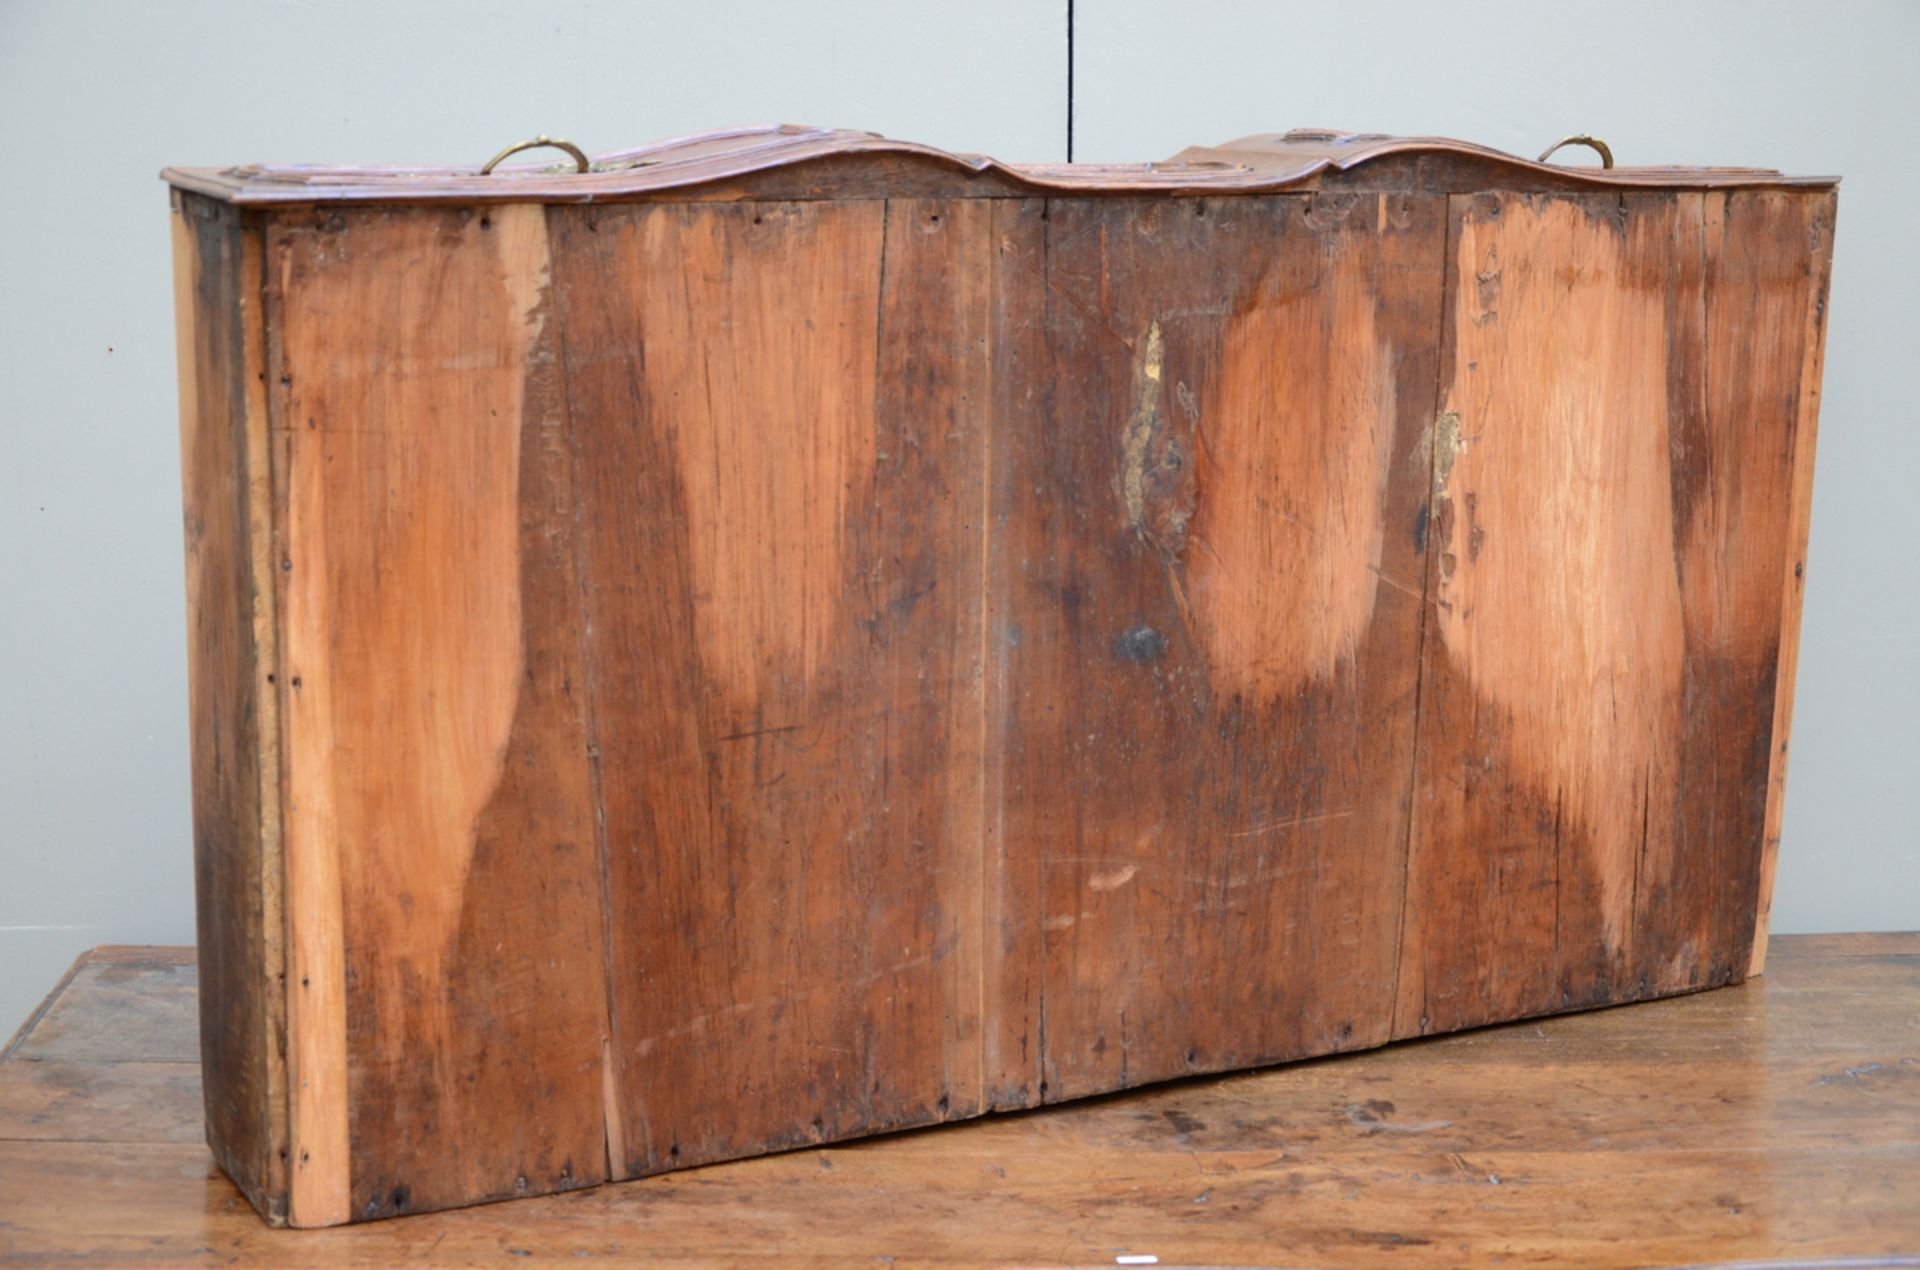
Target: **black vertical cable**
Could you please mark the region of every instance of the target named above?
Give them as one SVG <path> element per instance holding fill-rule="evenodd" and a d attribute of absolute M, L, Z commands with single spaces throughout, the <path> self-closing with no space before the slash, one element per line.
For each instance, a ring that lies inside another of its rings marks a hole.
<path fill-rule="evenodd" d="M 1067 97 L 1066 148 L 1067 162 L 1074 162 L 1074 86 L 1075 63 L 1074 50 L 1075 28 L 1075 0 L 1067 0 Z"/>

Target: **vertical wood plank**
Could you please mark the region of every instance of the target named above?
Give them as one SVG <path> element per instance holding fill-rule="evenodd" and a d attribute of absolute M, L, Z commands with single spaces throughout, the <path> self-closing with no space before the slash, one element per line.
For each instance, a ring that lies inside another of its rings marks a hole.
<path fill-rule="evenodd" d="M 289 425 L 292 376 L 287 371 L 287 325 L 294 258 L 285 218 L 268 219 L 265 251 L 270 455 L 273 491 L 273 566 L 277 573 L 275 618 L 280 656 L 272 677 L 279 721 L 286 946 L 285 979 L 287 1027 L 288 1221 L 293 1226 L 329 1226 L 350 1221 L 352 1209 L 348 1160 L 350 1116 L 346 1040 L 346 973 L 342 939 L 344 912 L 332 791 L 327 781 L 294 782 L 295 772 L 324 772 L 332 742 L 325 709 L 308 713 L 309 726 L 296 728 L 294 676 L 287 671 L 298 645 L 294 616 L 304 602 L 310 642 L 324 649 L 326 595 L 315 591 L 318 574 L 294 577 L 290 529 L 296 522 L 325 523 L 317 481 L 322 466 L 306 462 L 300 486 L 294 486 L 297 430 Z M 306 703 L 323 706 L 331 679 L 322 679 Z"/>
<path fill-rule="evenodd" d="M 1753 560 L 1751 576 L 1743 577 L 1743 601 L 1758 608 L 1777 596 L 1781 605 L 1777 628 L 1756 611 L 1750 620 L 1777 643 L 1760 866 L 1752 888 L 1727 891 L 1721 936 L 1733 958 L 1745 915 L 1754 916 L 1746 973 L 1759 974 L 1765 967 L 1774 877 L 1779 849 L 1800 632 L 1837 194 L 1833 192 L 1738 191 L 1707 194 L 1706 237 L 1709 411 L 1718 428 L 1735 444 L 1745 442 L 1760 460 L 1790 465 L 1786 482 L 1767 486 L 1770 499 L 1730 529 L 1737 534 L 1756 533 L 1756 542 L 1741 544 Z M 1779 542 L 1785 564 L 1769 577 L 1762 553 Z M 1764 638 L 1748 645 L 1755 656 L 1764 656 Z"/>
<path fill-rule="evenodd" d="M 1420 1034 L 1614 999 L 1631 979 L 1637 873 L 1643 858 L 1676 862 L 1676 823 L 1685 644 L 1669 464 L 1669 413 L 1698 416 L 1683 384 L 1698 385 L 1699 269 L 1674 266 L 1697 256 L 1698 227 L 1669 196 L 1537 196 L 1486 194 L 1452 198 L 1443 410 L 1435 427 L 1432 592 L 1435 602 L 1425 643 L 1408 918 L 1395 1033 Z"/>
<path fill-rule="evenodd" d="M 1745 616 L 1729 611 L 1721 599 L 1752 594 L 1752 562 L 1767 556 L 1765 516 L 1730 525 L 1743 496 L 1767 497 L 1774 483 L 1755 469 L 1756 447 L 1719 427 L 1708 396 L 1712 378 L 1705 351 L 1710 297 L 1706 285 L 1704 198 L 1695 192 L 1616 203 L 1618 219 L 1660 217 L 1671 226 L 1649 249 L 1667 254 L 1664 264 L 1642 266 L 1626 285 L 1653 289 L 1664 270 L 1667 406 L 1664 420 L 1645 423 L 1668 438 L 1663 459 L 1671 513 L 1666 523 L 1641 527 L 1648 534 L 1672 529 L 1671 568 L 1677 584 L 1682 645 L 1677 732 L 1646 740 L 1663 758 L 1643 782 L 1643 821 L 1632 874 L 1633 918 L 1627 961 L 1613 978 L 1614 1000 L 1681 991 L 1738 977 L 1717 948 L 1712 899 L 1751 874 L 1756 825 L 1746 826 L 1737 815 L 1754 745 L 1764 746 L 1768 711 L 1743 678 L 1768 670 L 1725 654 L 1725 641 Z M 1631 533 L 1637 519 L 1630 505 L 1610 512 Z M 1662 775 L 1674 786 L 1671 795 L 1654 787 Z M 1759 580 L 1776 594 L 1778 581 Z"/>
<path fill-rule="evenodd" d="M 586 747 L 565 423 L 555 338 L 548 324 L 545 211 L 515 208 L 288 215 L 274 231 L 282 316 L 277 351 L 285 454 L 284 655 L 289 858 L 303 876 L 294 1002 L 311 997 L 297 1050 L 307 1058 L 294 1098 L 298 1167 L 312 1174 L 307 1204 L 296 1185 L 294 1222 L 320 1224 L 591 1184 L 606 1176 L 600 1061 L 606 1019 L 599 884 Z"/>
<path fill-rule="evenodd" d="M 591 633 L 589 659 L 606 822 L 621 1173 L 642 1173 L 971 1112 L 981 1106 L 983 657 L 981 589 L 993 278 L 990 202 L 874 202 L 657 206 L 558 212 L 557 253 L 581 494 L 581 547 Z"/>
<path fill-rule="evenodd" d="M 1050 204 L 1047 266 L 1051 396 L 1046 427 L 1011 434 L 1010 525 L 1006 841 L 1041 877 L 1045 974 L 1040 1006 L 1046 1100 L 1384 1040 L 1402 886 L 1426 488 L 1420 430 L 1433 415 L 1443 202 L 1436 197 L 1370 194 L 1198 200 L 1059 200 Z"/>
<path fill-rule="evenodd" d="M 1016 508 L 1029 502 L 1039 476 L 1026 462 L 1033 441 L 1049 430 L 1059 384 L 1051 373 L 1049 339 L 1052 299 L 1047 284 L 1047 205 L 1044 199 L 994 201 L 993 401 L 989 460 L 982 495 L 988 528 L 981 603 L 986 681 L 983 699 L 982 853 L 983 857 L 981 1002 L 986 1108 L 1024 1108 L 1041 1102 L 1044 901 L 1041 858 L 1021 836 L 1019 822 L 1009 822 L 1010 791 L 1020 788 L 1012 760 L 1017 739 L 1015 699 L 1024 690 L 1014 677 L 1015 649 L 1025 637 L 1023 616 L 1013 598 L 1014 579 L 1026 568 L 1026 542 L 1014 518 Z"/>
<path fill-rule="evenodd" d="M 282 880 L 279 828 L 277 703 L 268 681 L 274 661 L 270 491 L 264 365 L 262 248 L 258 226 L 203 198 L 176 193 L 173 220 L 186 565 L 197 932 L 201 970 L 201 1051 L 207 1139 L 216 1157 L 263 1215 L 278 1221 L 286 1214 L 286 1132 Z"/>
<path fill-rule="evenodd" d="M 1679 193 L 1563 196 L 1479 195 L 1454 198 L 1443 410 L 1436 428 L 1432 611 L 1424 661 L 1411 892 L 1425 901 L 1408 922 L 1395 1032 L 1407 1035 L 1729 982 L 1747 973 L 1763 865 L 1782 630 L 1781 562 L 1793 554 L 1795 455 L 1811 285 L 1802 195 L 1733 195 L 1752 212 L 1733 225 L 1724 195 Z"/>

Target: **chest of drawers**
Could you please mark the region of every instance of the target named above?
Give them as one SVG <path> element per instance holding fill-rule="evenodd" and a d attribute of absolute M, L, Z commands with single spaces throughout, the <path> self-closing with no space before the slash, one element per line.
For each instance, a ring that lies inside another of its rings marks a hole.
<path fill-rule="evenodd" d="M 1729 984 L 1760 967 L 1785 765 L 1835 185 L 1755 170 L 1558 168 L 1447 141 L 1308 132 L 1249 138 L 1147 166 L 1010 166 L 857 134 L 784 127 L 694 137 L 564 168 L 171 170 L 179 302 L 202 997 L 209 1137 L 222 1164 L 272 1220 L 317 1226 L 529 1194 L 1484 1024 Z"/>

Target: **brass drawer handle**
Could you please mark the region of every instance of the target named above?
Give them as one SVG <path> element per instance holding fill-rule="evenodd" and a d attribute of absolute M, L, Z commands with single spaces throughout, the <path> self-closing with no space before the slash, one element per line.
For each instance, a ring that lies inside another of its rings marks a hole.
<path fill-rule="evenodd" d="M 1539 156 L 1537 162 L 1546 163 L 1551 156 L 1562 148 L 1571 145 L 1585 146 L 1597 152 L 1601 159 L 1601 165 L 1604 170 L 1614 168 L 1614 159 L 1610 148 L 1604 141 L 1587 134 L 1575 134 L 1567 136 L 1551 146 Z"/>
<path fill-rule="evenodd" d="M 504 160 L 515 153 L 536 148 L 555 148 L 565 151 L 574 161 L 580 174 L 590 171 L 590 159 L 581 149 L 569 141 L 550 137 L 542 134 L 532 139 L 508 146 L 492 157 L 480 170 L 480 175 L 487 176 Z"/>

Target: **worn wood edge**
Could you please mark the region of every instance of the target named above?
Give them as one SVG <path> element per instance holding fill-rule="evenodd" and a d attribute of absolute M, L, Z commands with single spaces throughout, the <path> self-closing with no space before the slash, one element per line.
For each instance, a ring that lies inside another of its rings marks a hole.
<path fill-rule="evenodd" d="M 252 583 L 252 625 L 255 655 L 262 905 L 266 960 L 264 971 L 268 1024 L 269 1194 L 264 1216 L 276 1223 L 285 1219 L 289 1191 L 290 1133 L 287 1070 L 287 919 L 284 841 L 282 832 L 280 703 L 277 693 L 278 652 L 273 487 L 267 390 L 266 253 L 264 218 L 250 217 L 243 222 L 244 275 L 251 283 L 242 299 L 245 348 L 245 477 L 247 484 L 249 570 Z"/>
<path fill-rule="evenodd" d="M 1814 217 L 1824 216 L 1825 224 L 1814 251 L 1805 321 L 1806 342 L 1798 385 L 1797 418 L 1794 432 L 1787 556 L 1782 571 L 1782 608 L 1769 775 L 1753 934 L 1747 975 L 1763 975 L 1769 951 L 1770 922 L 1781 835 L 1805 587 L 1804 573 L 1809 539 L 1814 470 L 1827 324 L 1827 305 L 1831 276 L 1837 193 L 1829 192 L 1818 198 Z"/>
<path fill-rule="evenodd" d="M 91 964 L 153 965 L 195 965 L 198 959 L 195 948 L 191 946 L 146 945 L 99 945 L 87 955 Z"/>
<path fill-rule="evenodd" d="M 1831 186 L 1836 176 L 1791 177 L 1766 169 L 1693 167 L 1591 168 L 1554 166 L 1450 138 L 1367 136 L 1316 132 L 1244 138 L 1215 147 L 1192 147 L 1158 164 L 1013 164 L 857 131 L 785 126 L 703 134 L 597 156 L 594 162 L 609 169 L 582 173 L 506 168 L 483 178 L 476 167 L 247 166 L 223 168 L 167 167 L 159 175 L 173 186 L 239 205 L 309 205 L 318 203 L 517 202 L 583 203 L 699 190 L 754 175 L 845 159 L 928 161 L 959 180 L 951 195 L 965 196 L 971 179 L 985 178 L 990 196 L 1272 193 L 1308 186 L 1325 171 L 1348 172 L 1384 156 L 1446 156 L 1483 162 L 1527 179 L 1591 189 Z"/>
<path fill-rule="evenodd" d="M 301 493 L 290 486 L 292 427 L 286 420 L 289 390 L 282 345 L 290 255 L 272 239 L 281 223 L 268 219 L 262 226 L 266 255 L 262 276 L 266 371 L 283 370 L 266 393 L 264 428 L 269 487 L 271 607 L 265 616 L 273 631 L 276 755 L 274 773 L 283 877 L 286 1139 L 288 1154 L 286 1224 L 303 1227 L 339 1225 L 351 1217 L 343 893 L 330 790 L 315 788 L 298 797 L 300 773 L 310 767 L 313 748 L 330 745 L 330 738 L 297 728 L 289 710 L 291 688 L 310 644 L 324 651 L 327 631 L 300 628 L 299 588 L 324 581 L 292 572 L 294 510 Z M 321 700 L 308 703 L 314 718 L 326 718 L 326 703 Z"/>
<path fill-rule="evenodd" d="M 81 953 L 64 973 L 35 1009 L 31 1011 L 0 1049 L 0 1062 L 9 1061 L 71 984 L 82 968 L 94 960 L 99 949 L 91 949 Z"/>
<path fill-rule="evenodd" d="M 260 1051 L 267 1084 L 258 1113 L 264 1128 L 265 1154 L 257 1170 L 235 1157 L 227 1142 L 217 1140 L 209 1117 L 207 1145 L 250 1202 L 271 1222 L 283 1220 L 286 1203 L 286 1138 L 283 905 L 277 761 L 278 735 L 271 614 L 274 588 L 265 394 L 264 231 L 257 214 L 239 211 L 186 192 L 174 197 L 176 333 L 182 420 L 197 407 L 197 348 L 201 323 L 223 316 L 198 312 L 197 275 L 205 267 L 189 222 L 201 219 L 220 221 L 236 247 L 240 338 L 241 417 L 234 432 L 241 469 L 232 475 L 245 483 L 246 523 L 241 526 L 246 560 L 254 704 L 253 734 L 238 743 L 255 748 L 260 821 L 253 829 L 259 854 L 260 963 L 253 989 L 260 997 L 266 1032 L 250 1040 Z M 142 950 L 130 947 L 96 950 L 95 959 L 143 961 Z"/>

